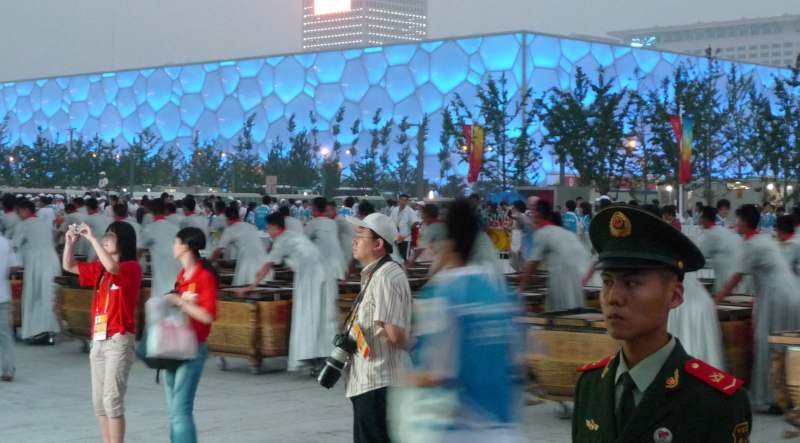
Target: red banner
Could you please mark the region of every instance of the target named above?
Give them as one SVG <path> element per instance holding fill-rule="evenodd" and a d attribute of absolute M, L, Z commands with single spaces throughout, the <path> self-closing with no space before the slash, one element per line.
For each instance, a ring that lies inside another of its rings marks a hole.
<path fill-rule="evenodd" d="M 687 118 L 685 119 L 678 116 L 670 116 L 670 122 L 674 131 L 678 148 L 678 180 L 680 184 L 686 184 L 691 180 L 692 170 L 691 158 L 692 154 L 693 132 L 693 124 L 691 119 Z"/>
<path fill-rule="evenodd" d="M 472 125 L 470 130 L 471 138 L 471 149 L 469 159 L 469 170 L 467 179 L 469 183 L 475 183 L 477 180 L 482 166 L 484 146 L 484 129 L 478 125 Z"/>

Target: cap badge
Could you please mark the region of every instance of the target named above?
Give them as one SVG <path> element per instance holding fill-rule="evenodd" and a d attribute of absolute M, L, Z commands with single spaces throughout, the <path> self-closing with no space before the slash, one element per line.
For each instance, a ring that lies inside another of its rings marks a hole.
<path fill-rule="evenodd" d="M 628 217 L 623 213 L 618 211 L 613 214 L 610 221 L 610 236 L 617 238 L 622 238 L 630 236 L 632 232 L 632 226 L 630 221 Z"/>
<path fill-rule="evenodd" d="M 654 441 L 656 443 L 671 443 L 673 439 L 673 436 L 670 430 L 664 427 L 663 427 L 656 430 L 653 435 Z"/>

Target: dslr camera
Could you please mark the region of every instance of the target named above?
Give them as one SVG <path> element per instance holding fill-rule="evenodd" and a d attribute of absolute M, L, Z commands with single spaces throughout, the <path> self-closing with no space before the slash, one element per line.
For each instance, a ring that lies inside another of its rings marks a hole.
<path fill-rule="evenodd" d="M 324 388 L 329 389 L 336 385 L 341 376 L 343 370 L 351 356 L 356 351 L 357 347 L 356 341 L 351 338 L 348 334 L 339 334 L 335 336 L 333 343 L 335 347 L 330 356 L 326 358 L 324 367 L 321 370 L 317 379 L 318 383 Z"/>

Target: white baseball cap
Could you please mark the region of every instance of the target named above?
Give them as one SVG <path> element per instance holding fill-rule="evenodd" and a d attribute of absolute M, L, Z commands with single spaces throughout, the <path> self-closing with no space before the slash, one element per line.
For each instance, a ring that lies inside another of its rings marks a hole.
<path fill-rule="evenodd" d="M 363 227 L 371 230 L 384 240 L 390 244 L 393 244 L 398 237 L 398 229 L 388 216 L 381 213 L 372 213 L 363 219 L 359 219 L 355 217 L 348 217 L 346 218 L 348 222 L 358 227 Z"/>

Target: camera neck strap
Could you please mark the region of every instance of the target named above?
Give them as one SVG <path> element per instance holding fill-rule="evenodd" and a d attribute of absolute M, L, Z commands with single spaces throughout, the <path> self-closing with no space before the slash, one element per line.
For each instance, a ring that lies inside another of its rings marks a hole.
<path fill-rule="evenodd" d="M 370 272 L 357 297 L 349 313 L 345 322 L 345 328 L 344 333 L 349 334 L 355 320 L 356 314 L 375 273 L 385 264 L 392 262 L 390 255 L 384 255 Z"/>

